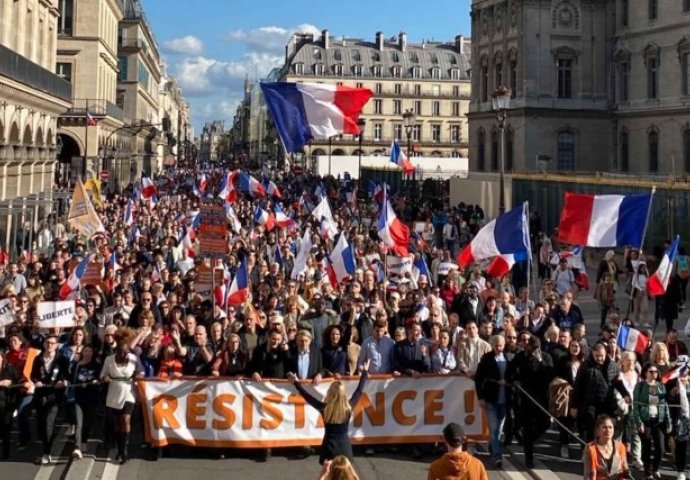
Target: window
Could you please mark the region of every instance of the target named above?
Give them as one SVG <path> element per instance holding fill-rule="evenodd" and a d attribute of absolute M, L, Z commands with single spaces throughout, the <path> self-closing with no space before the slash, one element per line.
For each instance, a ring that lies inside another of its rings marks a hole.
<path fill-rule="evenodd" d="M 460 73 L 459 69 L 455 68 L 454 68 L 450 70 L 450 74 L 451 80 L 460 80 Z"/>
<path fill-rule="evenodd" d="M 437 143 L 441 141 L 441 125 L 432 125 L 431 128 L 432 137 L 432 141 Z"/>
<path fill-rule="evenodd" d="M 481 85 L 480 87 L 481 101 L 484 102 L 488 101 L 488 67 L 489 66 L 485 65 L 481 67 Z"/>
<path fill-rule="evenodd" d="M 314 59 L 319 60 L 323 59 L 322 58 L 322 52 L 320 48 L 315 48 L 313 52 L 313 55 Z"/>
<path fill-rule="evenodd" d="M 421 78 L 421 68 L 416 66 L 412 68 L 412 77 L 418 79 L 416 78 Z"/>
<path fill-rule="evenodd" d="M 437 55 L 432 53 L 433 54 L 430 54 L 431 63 L 434 64 L 438 64 L 439 62 Z"/>
<path fill-rule="evenodd" d="M 460 102 L 453 102 L 452 105 L 452 116 L 457 117 L 461 116 L 460 115 Z"/>
<path fill-rule="evenodd" d="M 324 75 L 325 67 L 323 64 L 316 64 L 313 66 L 314 70 L 314 74 L 320 76 Z"/>
<path fill-rule="evenodd" d="M 357 82 L 356 84 L 356 88 L 363 88 L 363 83 L 361 82 Z"/>
<path fill-rule="evenodd" d="M 454 98 L 455 97 L 459 97 L 460 95 L 460 93 L 459 86 L 453 86 L 453 90 L 452 90 Z"/>
<path fill-rule="evenodd" d="M 659 59 L 654 57 L 647 60 L 647 91 L 648 99 L 654 99 L 658 98 L 658 84 L 659 64 Z"/>
<path fill-rule="evenodd" d="M 624 62 L 619 65 L 619 73 L 620 77 L 619 86 L 619 99 L 621 102 L 625 102 L 629 100 L 630 71 L 630 63 Z"/>
<path fill-rule="evenodd" d="M 508 128 L 505 133 L 506 139 L 505 138 L 506 143 L 505 146 L 506 150 L 505 155 L 505 170 L 512 171 L 514 167 L 514 133 L 512 129 Z"/>
<path fill-rule="evenodd" d="M 478 139 L 477 168 L 480 172 L 485 170 L 486 157 L 485 159 L 485 149 L 486 137 L 484 129 L 480 129 L 477 136 Z"/>
<path fill-rule="evenodd" d="M 498 140 L 499 136 L 498 131 L 494 128 L 491 133 L 491 144 L 492 148 L 491 153 L 491 171 L 495 172 L 499 170 L 499 142 Z"/>
<path fill-rule="evenodd" d="M 402 139 L 402 124 L 394 124 L 393 127 L 393 134 L 394 138 L 398 140 Z"/>
<path fill-rule="evenodd" d="M 397 78 L 401 78 L 402 76 L 402 69 L 400 66 L 396 66 L 392 68 L 393 77 Z"/>
<path fill-rule="evenodd" d="M 382 100 L 380 99 L 375 99 L 374 102 L 374 109 L 376 114 L 382 114 Z"/>
<path fill-rule="evenodd" d="M 399 62 L 399 56 L 397 51 L 392 51 L 391 54 L 391 58 L 392 62 L 396 62 L 395 63 Z"/>
<path fill-rule="evenodd" d="M 353 50 L 352 55 L 353 60 L 357 62 L 361 62 L 361 55 L 359 50 Z"/>
<path fill-rule="evenodd" d="M 411 52 L 409 57 L 411 62 L 414 63 L 419 63 L 419 60 L 418 56 L 416 52 Z"/>
<path fill-rule="evenodd" d="M 572 59 L 561 58 L 557 60 L 558 80 L 558 90 L 557 94 L 558 98 L 565 99 L 572 98 Z"/>
<path fill-rule="evenodd" d="M 119 70 L 118 75 L 118 82 L 122 82 L 127 81 L 128 77 L 128 56 L 119 56 L 118 59 L 118 66 Z"/>
<path fill-rule="evenodd" d="M 335 50 L 333 54 L 336 61 L 342 61 L 342 55 L 340 50 Z"/>
<path fill-rule="evenodd" d="M 298 63 L 294 65 L 295 74 L 299 75 L 303 75 L 304 73 L 304 64 L 302 63 Z"/>
<path fill-rule="evenodd" d="M 659 133 L 655 130 L 648 133 L 648 150 L 649 172 L 651 173 L 658 172 L 659 168 Z"/>
<path fill-rule="evenodd" d="M 354 66 L 353 67 L 353 74 L 356 76 L 362 76 L 362 66 L 360 65 L 356 65 Z"/>
<path fill-rule="evenodd" d="M 414 111 L 416 115 L 421 115 L 422 113 L 422 102 L 420 101 L 415 101 L 414 104 Z"/>
<path fill-rule="evenodd" d="M 433 79 L 440 79 L 441 77 L 441 72 L 440 68 L 432 68 L 431 70 L 431 74 Z"/>
<path fill-rule="evenodd" d="M 376 65 L 372 67 L 372 72 L 375 77 L 381 77 L 382 75 L 382 69 L 381 65 Z"/>
<path fill-rule="evenodd" d="M 682 67 L 683 71 L 682 75 L 683 79 L 682 78 L 683 84 L 683 93 L 686 95 L 690 95 L 690 53 L 684 53 L 682 57 Z"/>
<path fill-rule="evenodd" d="M 72 63 L 56 63 L 56 75 L 68 82 L 71 82 L 72 76 Z"/>
<path fill-rule="evenodd" d="M 629 22 L 629 0 L 621 0 L 621 5 L 620 18 L 621 26 L 626 27 L 628 26 Z"/>
<path fill-rule="evenodd" d="M 511 98 L 515 98 L 517 90 L 517 60 L 512 60 L 509 65 L 509 82 L 511 90 Z"/>
<path fill-rule="evenodd" d="M 496 63 L 495 66 L 495 87 L 497 88 L 501 85 L 503 85 L 503 64 L 501 63 Z"/>
<path fill-rule="evenodd" d="M 689 12 L 690 10 L 690 0 L 683 0 L 683 12 Z"/>
<path fill-rule="evenodd" d="M 438 101 L 434 101 L 432 104 L 432 115 L 435 116 L 440 116 L 440 102 Z"/>
<path fill-rule="evenodd" d="M 421 141 L 422 139 L 421 130 L 422 126 L 418 124 L 413 127 L 412 132 L 412 140 L 417 141 Z"/>
<path fill-rule="evenodd" d="M 421 94 L 421 85 L 417 84 L 415 85 L 414 86 L 414 92 L 415 96 L 420 96 Z"/>
<path fill-rule="evenodd" d="M 383 90 L 382 88 L 382 84 L 380 83 L 376 83 L 375 88 L 375 92 L 380 95 L 381 94 Z"/>
<path fill-rule="evenodd" d="M 394 100 L 394 114 L 398 115 L 402 114 L 402 104 L 401 100 Z"/>
<path fill-rule="evenodd" d="M 648 0 L 648 19 L 651 20 L 656 20 L 658 17 L 658 0 Z"/>
<path fill-rule="evenodd" d="M 381 123 L 375 123 L 374 126 L 374 139 L 378 141 L 382 140 L 382 136 L 383 124 Z"/>
<path fill-rule="evenodd" d="M 59 0 L 58 8 L 59 12 L 58 23 L 58 34 L 61 35 L 68 36 L 72 35 L 73 29 L 73 0 Z"/>
<path fill-rule="evenodd" d="M 372 57 L 373 61 L 376 62 L 380 62 L 380 56 L 379 52 L 373 52 Z"/>
<path fill-rule="evenodd" d="M 559 171 L 570 171 L 574 170 L 575 164 L 575 137 L 573 133 L 569 131 L 563 131 L 558 134 L 557 145 L 557 162 Z"/>
<path fill-rule="evenodd" d="M 629 172 L 629 134 L 624 130 L 620 135 L 620 161 L 619 163 L 620 167 L 620 171 L 625 172 Z"/>
<path fill-rule="evenodd" d="M 683 135 L 683 146 L 684 164 L 686 172 L 690 172 L 690 126 L 684 130 Z"/>
<path fill-rule="evenodd" d="M 401 95 L 402 91 L 402 85 L 398 83 L 397 82 L 394 86 L 394 91 L 396 95 Z"/>
<path fill-rule="evenodd" d="M 452 125 L 450 129 L 451 137 L 451 142 L 456 143 L 460 143 L 461 141 L 461 130 L 459 125 Z"/>
<path fill-rule="evenodd" d="M 343 74 L 343 65 L 341 64 L 337 64 L 333 66 L 334 70 L 334 75 L 338 76 L 342 76 Z"/>
<path fill-rule="evenodd" d="M 149 83 L 149 79 L 150 77 L 149 72 L 145 65 L 141 62 L 139 62 L 138 67 L 138 74 L 137 79 L 139 83 L 143 86 L 148 89 Z"/>

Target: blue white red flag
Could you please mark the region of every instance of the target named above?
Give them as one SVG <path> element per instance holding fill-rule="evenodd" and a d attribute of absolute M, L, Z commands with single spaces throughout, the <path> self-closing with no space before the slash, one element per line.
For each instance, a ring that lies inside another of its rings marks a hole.
<path fill-rule="evenodd" d="M 667 287 L 675 265 L 678 252 L 679 242 L 679 236 L 676 236 L 674 241 L 664 254 L 658 267 L 655 273 L 650 276 L 647 281 L 647 290 L 649 295 L 653 297 L 663 295 L 666 293 Z"/>
<path fill-rule="evenodd" d="M 264 188 L 258 180 L 249 174 L 241 171 L 240 176 L 239 189 L 244 192 L 248 193 L 254 197 L 263 197 L 266 193 Z"/>
<path fill-rule="evenodd" d="M 355 253 L 353 248 L 347 241 L 344 234 L 341 234 L 338 241 L 329 255 L 327 255 L 328 264 L 326 270 L 331 281 L 331 285 L 335 287 L 338 284 L 348 280 L 353 277 L 356 269 Z"/>
<path fill-rule="evenodd" d="M 619 327 L 616 343 L 621 349 L 631 351 L 641 355 L 645 353 L 650 344 L 650 339 L 640 331 L 624 324 Z"/>
<path fill-rule="evenodd" d="M 134 221 L 133 214 L 133 204 L 131 199 L 130 198 L 127 202 L 124 212 L 124 219 L 123 219 L 125 226 L 129 226 L 133 225 Z"/>
<path fill-rule="evenodd" d="M 238 268 L 235 276 L 230 286 L 227 298 L 228 305 L 238 306 L 243 304 L 247 301 L 249 293 L 249 285 L 248 281 L 249 277 L 246 259 L 243 259 Z"/>
<path fill-rule="evenodd" d="M 265 191 L 267 196 L 274 196 L 278 198 L 282 198 L 282 194 L 279 189 L 274 182 L 267 178 L 264 178 L 262 185 Z"/>
<path fill-rule="evenodd" d="M 221 186 L 221 190 L 218 196 L 224 200 L 224 201 L 232 203 L 237 200 L 237 191 L 234 186 L 234 181 L 238 173 L 234 171 L 224 175 L 222 184 Z"/>
<path fill-rule="evenodd" d="M 142 176 L 141 185 L 141 195 L 144 200 L 148 200 L 157 195 L 158 191 L 155 185 L 151 179 L 146 176 Z"/>
<path fill-rule="evenodd" d="M 282 228 L 286 228 L 290 226 L 294 221 L 292 218 L 288 217 L 279 205 L 275 203 L 274 207 L 275 221 L 277 225 Z"/>
<path fill-rule="evenodd" d="M 69 276 L 66 282 L 61 287 L 59 293 L 60 299 L 65 300 L 65 299 L 76 298 L 76 295 L 80 289 L 80 282 L 88 267 L 89 262 L 89 258 L 87 255 L 83 260 L 79 262 Z"/>
<path fill-rule="evenodd" d="M 273 214 L 265 210 L 261 206 L 257 206 L 253 219 L 256 224 L 264 226 L 267 232 L 271 231 L 275 227 L 276 223 L 275 218 Z"/>
<path fill-rule="evenodd" d="M 404 173 L 409 175 L 414 173 L 415 169 L 414 165 L 410 162 L 407 156 L 397 141 L 398 140 L 393 140 L 391 147 L 390 161 L 396 164 L 402 169 Z"/>
<path fill-rule="evenodd" d="M 384 197 L 378 222 L 377 227 L 378 234 L 384 245 L 390 249 L 396 256 L 409 256 L 409 247 L 410 233 L 409 229 L 403 222 L 399 220 L 385 194 L 384 189 Z"/>

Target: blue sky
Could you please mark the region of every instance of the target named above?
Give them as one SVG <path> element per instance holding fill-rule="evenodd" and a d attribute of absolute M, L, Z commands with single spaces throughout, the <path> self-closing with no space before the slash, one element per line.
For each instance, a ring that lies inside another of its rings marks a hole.
<path fill-rule="evenodd" d="M 421 42 L 422 38 L 450 42 L 457 34 L 470 35 L 469 0 L 352 0 L 342 3 L 331 0 L 282 0 L 142 0 L 146 14 L 151 24 L 169 73 L 177 78 L 191 107 L 193 124 L 197 135 L 204 122 L 216 119 L 223 120 L 229 125 L 242 95 L 242 86 L 245 75 L 249 74 L 252 79 L 260 79 L 274 67 L 283 64 L 285 42 L 294 31 L 315 32 L 328 29 L 332 36 L 374 39 L 376 31 L 382 31 L 387 38 L 405 30 L 410 42 Z"/>

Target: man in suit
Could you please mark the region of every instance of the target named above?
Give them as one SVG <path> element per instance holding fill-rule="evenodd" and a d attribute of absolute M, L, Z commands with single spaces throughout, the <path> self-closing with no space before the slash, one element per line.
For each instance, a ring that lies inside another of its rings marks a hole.
<path fill-rule="evenodd" d="M 478 322 L 484 309 L 484 304 L 479 297 L 479 285 L 475 282 L 470 282 L 467 287 L 465 293 L 458 293 L 455 297 L 452 304 L 451 311 L 458 314 L 460 321 L 460 325 L 462 328 L 466 328 L 467 323 L 471 321 Z"/>
<path fill-rule="evenodd" d="M 316 349 L 312 343 L 312 334 L 307 330 L 302 330 L 297 333 L 294 341 L 291 345 L 291 371 L 294 372 L 298 379 L 303 380 L 313 380 L 313 384 L 318 384 L 322 377 L 323 368 L 321 352 Z"/>

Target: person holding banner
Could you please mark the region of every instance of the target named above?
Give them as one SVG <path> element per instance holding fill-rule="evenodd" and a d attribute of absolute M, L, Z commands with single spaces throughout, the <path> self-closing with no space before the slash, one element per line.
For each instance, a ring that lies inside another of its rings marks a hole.
<path fill-rule="evenodd" d="M 303 397 L 306 402 L 321 413 L 325 426 L 325 431 L 320 453 L 319 463 L 323 465 L 326 460 L 331 460 L 341 454 L 350 460 L 354 459 L 348 431 L 352 410 L 359 400 L 369 375 L 369 360 L 360 367 L 361 376 L 355 391 L 348 401 L 344 383 L 335 380 L 330 386 L 323 401 L 317 399 L 308 392 L 304 388 L 297 380 L 296 375 L 292 372 L 288 374 L 288 380 L 292 382 L 297 390 Z"/>

